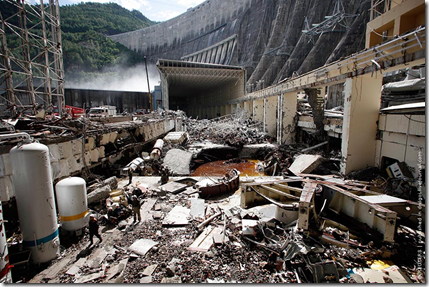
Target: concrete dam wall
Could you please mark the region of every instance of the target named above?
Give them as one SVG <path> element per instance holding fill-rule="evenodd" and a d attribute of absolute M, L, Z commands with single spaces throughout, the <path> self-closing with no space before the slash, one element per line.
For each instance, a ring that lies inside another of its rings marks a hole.
<path fill-rule="evenodd" d="M 110 36 L 110 38 L 147 57 L 149 62 L 154 63 L 159 59 L 183 60 L 206 63 L 240 66 L 246 68 L 248 84 L 246 88 L 249 93 L 279 82 L 283 79 L 302 74 L 363 49 L 365 44 L 365 31 L 369 16 L 370 0 L 356 1 L 324 0 L 263 0 L 208 0 L 175 18 L 141 30 Z M 325 24 L 317 27 L 320 22 Z M 310 32 L 302 33 L 303 29 Z"/>

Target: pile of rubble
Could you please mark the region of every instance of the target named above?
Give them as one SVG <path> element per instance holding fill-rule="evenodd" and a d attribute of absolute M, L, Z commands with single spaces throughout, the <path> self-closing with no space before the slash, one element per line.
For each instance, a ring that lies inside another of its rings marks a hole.
<path fill-rule="evenodd" d="M 60 137 L 78 138 L 84 134 L 95 134 L 104 129 L 104 131 L 115 128 L 115 124 L 111 125 L 111 123 L 113 118 L 108 118 L 92 119 L 84 117 L 76 118 L 72 118 L 70 114 L 65 113 L 62 117 L 52 115 L 36 116 L 22 114 L 20 117 L 0 120 L 0 132 L 6 132 L 23 131 L 35 138 L 41 139 L 48 138 L 54 139 Z M 115 122 L 119 122 L 125 126 L 136 126 L 138 125 L 133 121 L 146 122 L 150 120 L 163 119 L 167 116 L 173 116 L 182 115 L 183 112 L 167 111 L 168 112 L 160 110 L 149 114 L 134 116 L 114 117 Z"/>
<path fill-rule="evenodd" d="M 305 192 L 307 184 L 315 186 L 330 184 L 334 190 L 341 186 L 362 191 L 361 185 L 351 181 L 339 183 L 333 178 L 326 177 L 317 181 L 301 178 L 304 187 L 295 187 L 296 177 L 283 179 L 277 178 L 265 183 L 261 180 L 242 184 L 240 189 L 217 198 L 207 199 L 199 198 L 199 193 L 193 184 L 182 185 L 183 178 L 174 178 L 162 189 L 158 177 L 139 177 L 135 187 L 144 188 L 145 193 L 142 197 L 142 223 L 133 223 L 131 218 L 125 218 L 114 226 L 107 224 L 102 229 L 103 242 L 95 246 L 88 246 L 87 234 L 70 248 L 65 249 L 59 258 L 53 261 L 49 267 L 32 278 L 28 283 L 323 283 L 341 282 L 345 283 L 386 282 L 400 283 L 425 282 L 424 258 L 425 234 L 417 228 L 404 225 L 406 220 L 397 225 L 394 242 L 383 242 L 378 233 L 363 224 L 357 229 L 364 228 L 368 234 L 357 231 L 351 222 L 346 226 L 332 221 L 325 202 L 318 212 L 314 212 L 320 192 L 319 188 L 314 188 L 314 196 L 307 199 L 305 194 L 295 197 L 297 191 Z M 274 192 L 284 193 L 286 201 L 272 200 L 263 190 Z M 307 201 L 312 210 L 306 217 L 299 211 Z M 267 199 L 266 204 L 256 204 L 254 193 Z M 103 209 L 91 207 L 99 219 L 105 215 Z M 125 183 L 120 182 L 118 188 L 126 191 Z M 283 217 L 284 213 L 292 218 L 285 221 Z M 286 195 L 285 188 L 290 190 Z"/>
<path fill-rule="evenodd" d="M 244 110 L 237 110 L 234 114 L 209 120 L 198 120 L 189 118 L 185 119 L 186 128 L 189 134 L 190 142 L 203 142 L 208 140 L 213 143 L 237 147 L 242 147 L 242 145 L 263 143 L 272 141 L 266 133 L 262 132 L 262 123 L 250 119 Z"/>

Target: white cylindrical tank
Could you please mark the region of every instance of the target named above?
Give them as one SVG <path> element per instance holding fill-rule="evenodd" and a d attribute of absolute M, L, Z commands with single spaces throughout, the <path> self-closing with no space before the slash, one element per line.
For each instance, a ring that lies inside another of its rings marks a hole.
<path fill-rule="evenodd" d="M 59 216 L 62 223 L 62 229 L 69 231 L 76 231 L 85 227 L 88 222 L 87 217 L 88 212 L 87 203 L 86 183 L 84 179 L 79 177 L 69 177 L 58 182 L 55 187 L 55 191 Z"/>
<path fill-rule="evenodd" d="M 0 202 L 0 222 L 1 220 L 0 229 L 1 227 L 0 234 L 0 283 L 12 283 L 11 268 L 12 267 L 9 262 L 8 248 L 7 246 L 6 231 L 4 226 L 2 206 Z"/>
<path fill-rule="evenodd" d="M 55 205 L 53 186 L 48 146 L 38 143 L 30 143 L 12 148 L 9 154 L 13 173 L 13 179 L 19 219 L 22 235 L 24 247 L 31 250 L 31 258 L 34 263 L 38 263 L 47 262 L 57 257 L 59 253 L 59 237 L 56 206 Z"/>

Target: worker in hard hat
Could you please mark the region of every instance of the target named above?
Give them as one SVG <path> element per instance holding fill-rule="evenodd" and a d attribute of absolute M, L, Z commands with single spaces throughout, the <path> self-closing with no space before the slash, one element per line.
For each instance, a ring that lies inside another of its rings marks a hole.
<path fill-rule="evenodd" d="M 93 243 L 93 236 L 95 235 L 100 240 L 100 244 L 102 242 L 102 238 L 100 235 L 98 230 L 99 228 L 98 222 L 94 215 L 90 215 L 89 226 L 89 233 L 90 245 L 94 244 Z"/>
<path fill-rule="evenodd" d="M 132 198 L 132 206 L 134 223 L 136 222 L 136 218 L 137 216 L 139 223 L 141 220 L 140 210 L 141 204 L 139 200 L 138 200 L 137 196 L 133 195 Z"/>

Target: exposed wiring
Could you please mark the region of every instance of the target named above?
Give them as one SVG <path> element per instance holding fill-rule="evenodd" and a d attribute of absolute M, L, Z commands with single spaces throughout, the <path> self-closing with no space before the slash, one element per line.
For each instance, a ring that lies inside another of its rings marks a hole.
<path fill-rule="evenodd" d="M 412 118 L 407 116 L 407 115 L 404 114 L 405 117 L 411 121 L 412 121 L 420 123 L 427 123 L 425 121 L 421 121 L 412 119 Z"/>

